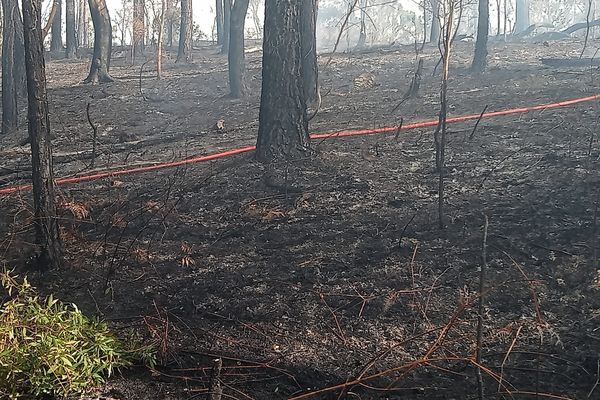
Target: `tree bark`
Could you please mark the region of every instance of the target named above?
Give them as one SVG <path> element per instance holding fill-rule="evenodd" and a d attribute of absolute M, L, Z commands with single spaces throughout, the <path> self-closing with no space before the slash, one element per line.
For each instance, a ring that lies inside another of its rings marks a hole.
<path fill-rule="evenodd" d="M 224 5 L 223 14 L 224 18 L 223 31 L 223 37 L 221 53 L 225 54 L 229 52 L 230 38 L 231 13 L 232 0 L 224 0 Z"/>
<path fill-rule="evenodd" d="M 303 77 L 304 95 L 307 102 L 313 101 L 317 99 L 318 81 L 318 68 L 316 46 L 316 25 L 318 9 L 318 0 L 302 0 L 301 19 L 302 67 Z"/>
<path fill-rule="evenodd" d="M 481 72 L 487 67 L 487 58 L 488 52 L 487 47 L 489 31 L 489 0 L 479 0 L 478 13 L 478 21 L 477 36 L 473 60 L 471 68 L 475 72 Z"/>
<path fill-rule="evenodd" d="M 224 30 L 223 1 L 224 0 L 216 0 L 216 20 L 217 40 L 217 44 L 221 45 L 223 42 Z"/>
<path fill-rule="evenodd" d="M 522 32 L 527 29 L 530 25 L 530 19 L 529 0 L 516 0 L 516 17 L 514 29 L 514 33 L 517 34 Z"/>
<path fill-rule="evenodd" d="M 51 30 L 51 39 L 50 50 L 58 52 L 63 50 L 62 31 L 62 2 L 63 1 L 59 0 L 55 3 L 57 8 L 53 18 Z"/>
<path fill-rule="evenodd" d="M 180 35 L 178 49 L 178 53 L 176 62 L 192 62 L 192 17 L 191 0 L 181 0 L 181 10 L 180 31 Z"/>
<path fill-rule="evenodd" d="M 2 28 L 2 128 L 1 133 L 6 134 L 16 131 L 18 127 L 18 116 L 17 93 L 15 70 L 17 67 L 14 57 L 15 49 L 16 28 L 14 22 L 18 9 L 17 0 L 2 0 L 3 21 Z"/>
<path fill-rule="evenodd" d="M 76 35 L 75 24 L 76 20 L 75 9 L 75 0 L 66 0 L 66 58 L 70 59 L 76 57 L 77 44 Z"/>
<path fill-rule="evenodd" d="M 360 28 L 359 39 L 357 44 L 357 48 L 361 48 L 365 46 L 367 37 L 366 34 L 366 8 L 368 4 L 368 0 L 361 0 L 360 7 Z"/>
<path fill-rule="evenodd" d="M 158 30 L 157 49 L 157 79 L 161 79 L 162 75 L 162 61 L 163 45 L 164 27 L 165 5 L 165 0 L 161 0 L 161 10 L 159 18 L 160 18 Z"/>
<path fill-rule="evenodd" d="M 23 1 L 24 38 L 26 74 L 27 75 L 29 134 L 32 152 L 32 175 L 34 206 L 34 221 L 36 236 L 36 267 L 41 270 L 60 267 L 62 258 L 62 250 L 56 213 L 52 159 L 52 150 L 51 146 L 44 58 L 44 50 L 42 40 L 41 15 L 41 0 L 36 0 Z"/>
<path fill-rule="evenodd" d="M 109 73 L 110 67 L 110 62 L 112 47 L 112 28 L 109 13 L 106 5 L 105 0 L 88 0 L 91 15 L 94 28 L 94 45 L 93 56 L 91 62 L 89 75 L 84 81 L 84 83 L 94 83 L 98 82 L 105 83 L 114 81 Z"/>
<path fill-rule="evenodd" d="M 134 58 L 143 56 L 145 43 L 144 39 L 145 33 L 145 18 L 144 20 L 145 9 L 144 0 L 133 0 L 133 56 Z"/>
<path fill-rule="evenodd" d="M 230 42 L 228 56 L 230 95 L 234 98 L 240 98 L 244 96 L 246 91 L 244 80 L 245 61 L 244 46 L 244 41 L 245 21 L 249 4 L 249 0 L 235 0 L 231 13 Z"/>
<path fill-rule="evenodd" d="M 310 148 L 306 107 L 302 76 L 300 19 L 301 3 L 296 0 L 267 0 L 265 4 L 265 17 L 264 26 L 262 86 L 256 158 L 263 162 L 272 162 L 288 159 L 305 154 Z"/>
<path fill-rule="evenodd" d="M 440 21 L 440 0 L 429 0 L 432 8 L 432 21 L 431 26 L 430 37 L 429 42 L 437 44 L 440 40 L 440 34 L 441 30 Z"/>
<path fill-rule="evenodd" d="M 60 6 L 59 0 L 53 0 L 52 6 L 49 14 L 47 22 L 42 31 L 42 38 L 44 41 L 46 37 L 50 31 L 51 28 L 55 19 L 55 15 L 56 15 Z"/>
<path fill-rule="evenodd" d="M 88 8 L 86 0 L 78 0 L 78 13 L 77 36 L 77 41 L 78 47 L 88 48 L 88 25 L 87 8 Z"/>

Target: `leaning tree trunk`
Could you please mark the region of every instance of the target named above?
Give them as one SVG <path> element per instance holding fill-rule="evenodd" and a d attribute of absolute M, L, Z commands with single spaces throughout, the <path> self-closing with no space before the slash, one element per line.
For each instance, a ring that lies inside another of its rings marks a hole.
<path fill-rule="evenodd" d="M 88 0 L 91 15 L 94 28 L 94 47 L 89 74 L 83 83 L 108 82 L 113 82 L 113 78 L 109 75 L 111 54 L 112 48 L 112 28 L 109 13 L 106 5 L 105 0 Z"/>
<path fill-rule="evenodd" d="M 217 44 L 221 45 L 223 43 L 224 27 L 223 4 L 223 0 L 216 0 L 216 20 L 217 40 Z"/>
<path fill-rule="evenodd" d="M 134 59 L 142 56 L 144 52 L 144 48 L 145 22 L 144 15 L 145 9 L 144 0 L 133 0 L 133 55 Z"/>
<path fill-rule="evenodd" d="M 75 6 L 75 0 L 66 0 L 66 58 L 75 58 L 76 56 L 77 45 L 75 25 L 76 21 Z"/>
<path fill-rule="evenodd" d="M 178 49 L 178 53 L 176 62 L 191 62 L 192 58 L 192 17 L 191 0 L 181 0 L 181 10 L 180 31 L 180 35 Z"/>
<path fill-rule="evenodd" d="M 228 53 L 229 49 L 230 41 L 230 34 L 231 16 L 231 12 L 232 0 L 224 0 L 223 7 L 224 7 L 223 14 L 224 21 L 223 26 L 223 36 L 221 53 L 224 54 Z"/>
<path fill-rule="evenodd" d="M 487 64 L 487 58 L 488 52 L 487 47 L 489 31 L 489 0 L 479 0 L 478 21 L 477 36 L 473 60 L 471 68 L 475 72 L 482 72 L 485 68 Z"/>
<path fill-rule="evenodd" d="M 26 73 L 27 77 L 29 134 L 32 152 L 32 172 L 34 207 L 34 221 L 36 236 L 36 260 L 37 268 L 41 270 L 60 266 L 62 257 L 62 251 L 56 214 L 52 157 L 44 59 L 44 50 L 42 40 L 41 15 L 41 0 L 23 1 L 24 38 Z"/>
<path fill-rule="evenodd" d="M 308 125 L 302 78 L 300 17 L 301 3 L 296 0 L 266 0 L 265 5 L 265 19 L 264 24 L 262 86 L 256 158 L 264 163 L 287 159 L 304 154 L 310 149 Z"/>
<path fill-rule="evenodd" d="M 316 24 L 318 8 L 318 0 L 302 0 L 301 19 L 302 67 L 303 77 L 304 95 L 307 102 L 313 101 L 317 99 L 318 87 L 318 70 L 316 46 Z"/>
<path fill-rule="evenodd" d="M 232 98 L 240 98 L 244 96 L 246 90 L 244 80 L 245 59 L 244 48 L 244 35 L 245 21 L 249 4 L 249 0 L 235 0 L 231 13 L 230 43 L 228 55 L 230 94 Z"/>
<path fill-rule="evenodd" d="M 432 21 L 431 26 L 430 37 L 429 42 L 437 44 L 440 40 L 441 27 L 440 24 L 440 0 L 429 0 L 432 8 Z"/>
<path fill-rule="evenodd" d="M 62 1 L 60 0 L 56 2 L 56 11 L 53 18 L 51 29 L 51 37 L 50 50 L 55 52 L 62 51 L 63 47 L 62 34 Z"/>

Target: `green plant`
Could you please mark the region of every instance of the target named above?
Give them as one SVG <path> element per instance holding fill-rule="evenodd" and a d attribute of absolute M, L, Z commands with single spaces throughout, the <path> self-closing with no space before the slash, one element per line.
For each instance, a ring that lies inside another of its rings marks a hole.
<path fill-rule="evenodd" d="M 26 395 L 48 395 L 63 397 L 84 392 L 103 383 L 116 369 L 131 365 L 132 360 L 141 356 L 148 362 L 153 363 L 152 352 L 145 348 L 141 350 L 130 350 L 110 332 L 106 323 L 87 317 L 74 305 L 67 305 L 50 296 L 44 299 L 40 298 L 25 277 L 21 282 L 9 272 L 2 272 L 0 276 L 0 282 L 8 296 L 0 308 L 0 398 L 16 399 Z"/>

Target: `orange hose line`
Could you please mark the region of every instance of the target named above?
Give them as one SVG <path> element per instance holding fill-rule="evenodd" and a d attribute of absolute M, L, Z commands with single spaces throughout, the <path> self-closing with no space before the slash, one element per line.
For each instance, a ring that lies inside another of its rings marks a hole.
<path fill-rule="evenodd" d="M 257 146 L 248 146 L 241 148 L 233 149 L 222 152 L 175 161 L 140 167 L 127 168 L 67 178 L 56 179 L 55 184 L 60 185 L 86 182 L 105 178 L 111 178 L 124 175 L 141 173 L 205 162 L 250 152 L 255 150 Z M 484 113 L 482 118 L 490 118 L 565 107 L 596 100 L 600 100 L 600 94 L 591 96 L 553 103 Z M 370 129 L 352 130 L 315 134 L 311 135 L 311 139 L 321 139 L 360 136 L 394 132 L 398 132 L 398 126 Z M 438 120 L 432 120 L 403 125 L 400 130 L 407 130 L 437 126 Z M 18 192 L 30 190 L 32 186 L 28 184 L 0 188 L 0 196 Z M 480 113 L 448 118 L 446 123 L 456 123 L 480 119 Z"/>

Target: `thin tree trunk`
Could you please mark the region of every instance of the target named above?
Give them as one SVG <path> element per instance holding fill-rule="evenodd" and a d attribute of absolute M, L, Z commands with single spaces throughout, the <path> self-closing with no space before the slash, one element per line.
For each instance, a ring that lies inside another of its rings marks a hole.
<path fill-rule="evenodd" d="M 248 9 L 249 0 L 235 0 L 231 13 L 230 45 L 228 55 L 230 94 L 232 98 L 240 98 L 244 96 L 246 91 L 244 80 L 245 59 L 244 48 L 244 41 L 245 21 Z"/>
<path fill-rule="evenodd" d="M 223 54 L 227 54 L 229 50 L 230 38 L 231 13 L 232 0 L 224 0 L 224 7 L 223 14 L 224 18 L 223 31 L 223 39 L 221 53 Z"/>
<path fill-rule="evenodd" d="M 178 54 L 176 62 L 191 62 L 192 58 L 192 45 L 191 41 L 192 37 L 192 19 L 191 0 L 181 0 L 181 10 L 180 35 L 178 49 Z"/>
<path fill-rule="evenodd" d="M 53 18 L 52 26 L 51 31 L 51 39 L 50 50 L 57 52 L 63 50 L 62 29 L 62 1 L 58 0 L 56 3 L 57 8 Z"/>
<path fill-rule="evenodd" d="M 317 100 L 318 88 L 318 68 L 316 46 L 316 25 L 318 9 L 318 0 L 302 0 L 301 19 L 302 67 L 302 71 L 304 91 L 305 98 L 307 102 Z"/>
<path fill-rule="evenodd" d="M 16 29 L 14 20 L 18 11 L 17 0 L 2 0 L 3 21 L 2 38 L 2 126 L 1 133 L 6 134 L 16 131 L 18 127 L 18 116 L 17 93 L 15 70 L 17 66 L 14 58 Z"/>
<path fill-rule="evenodd" d="M 368 4 L 368 0 L 361 0 L 360 9 L 360 28 L 359 39 L 357 45 L 358 48 L 361 48 L 365 46 L 366 40 L 366 8 Z"/>
<path fill-rule="evenodd" d="M 52 6 L 46 24 L 42 30 L 42 40 L 45 40 L 46 36 L 47 36 L 51 29 L 57 13 L 60 8 L 60 4 L 59 0 L 54 0 L 52 4 Z"/>
<path fill-rule="evenodd" d="M 66 58 L 76 58 L 77 43 L 76 38 L 75 24 L 76 20 L 75 13 L 75 0 L 66 0 Z"/>
<path fill-rule="evenodd" d="M 301 3 L 296 0 L 279 0 L 275 1 L 266 1 L 265 8 L 262 85 L 256 158 L 264 162 L 272 162 L 306 154 L 310 147 L 308 132 L 308 123 L 302 78 L 301 52 L 300 13 Z"/>
<path fill-rule="evenodd" d="M 479 0 L 477 36 L 473 61 L 471 67 L 474 72 L 481 72 L 487 67 L 487 58 L 488 52 L 487 47 L 489 31 L 489 0 Z"/>
<path fill-rule="evenodd" d="M 134 59 L 143 55 L 144 51 L 145 21 L 144 17 L 145 11 L 144 0 L 133 0 L 133 55 Z"/>
<path fill-rule="evenodd" d="M 84 81 L 84 83 L 105 82 L 112 82 L 113 78 L 109 75 L 111 54 L 112 48 L 112 28 L 109 13 L 106 5 L 105 0 L 88 0 L 94 28 L 94 45 L 93 56 L 91 62 L 89 75 Z"/>
<path fill-rule="evenodd" d="M 24 37 L 26 73 L 27 77 L 28 101 L 29 136 L 32 150 L 32 175 L 34 206 L 34 221 L 36 236 L 36 267 L 41 270 L 60 267 L 62 258 L 62 250 L 56 213 L 51 145 L 44 58 L 44 50 L 42 40 L 41 15 L 41 0 L 36 0 L 23 1 Z"/>
<path fill-rule="evenodd" d="M 497 29 L 496 33 L 498 37 L 501 35 L 501 1 L 503 0 L 496 0 L 497 14 Z"/>
<path fill-rule="evenodd" d="M 161 0 L 161 8 L 159 25 L 158 29 L 157 52 L 157 79 L 161 79 L 162 75 L 162 64 L 163 42 L 164 25 L 165 5 L 165 0 Z"/>
<path fill-rule="evenodd" d="M 223 0 L 216 0 L 216 18 L 217 40 L 217 44 L 221 45 L 222 43 L 223 45 L 224 35 L 224 27 L 223 4 Z"/>

